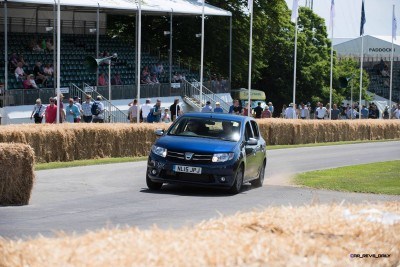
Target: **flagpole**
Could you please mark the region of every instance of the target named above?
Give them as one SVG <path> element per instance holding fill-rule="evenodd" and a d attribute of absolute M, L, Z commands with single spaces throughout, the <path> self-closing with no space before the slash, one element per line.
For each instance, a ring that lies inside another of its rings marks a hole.
<path fill-rule="evenodd" d="M 140 98 L 141 84 L 140 80 L 141 74 L 141 1 L 143 0 L 138 0 L 138 25 L 136 25 L 137 29 L 137 67 L 136 69 L 138 70 L 137 77 L 137 123 L 140 123 Z"/>
<path fill-rule="evenodd" d="M 333 85 L 332 87 L 333 81 L 333 39 L 334 29 L 333 22 L 332 20 L 331 31 L 331 58 L 330 75 L 330 96 L 329 105 L 330 109 L 329 114 L 329 118 L 331 121 L 332 105 L 332 97 Z M 333 21 L 333 18 L 332 19 Z"/>
<path fill-rule="evenodd" d="M 296 79 L 297 58 L 297 44 L 298 26 L 298 17 L 296 17 L 295 26 L 295 40 L 294 59 L 294 65 L 293 90 L 293 119 L 297 118 L 296 117 Z"/>
<path fill-rule="evenodd" d="M 252 0 L 251 0 L 250 11 L 250 32 L 249 51 L 249 65 L 248 84 L 248 115 L 250 118 L 251 114 L 251 103 L 250 105 L 251 97 L 251 80 L 252 62 L 252 34 L 253 16 L 253 4 Z"/>
<path fill-rule="evenodd" d="M 394 38 L 396 33 L 395 28 L 395 5 L 393 5 L 392 31 L 392 35 L 391 54 L 391 63 L 390 78 L 390 82 L 389 101 L 389 119 L 391 119 L 392 100 L 392 86 L 393 68 L 394 49 Z"/>
<path fill-rule="evenodd" d="M 364 46 L 364 34 L 362 34 L 361 38 L 362 43 L 361 48 L 360 67 L 360 86 L 359 107 L 359 119 L 361 119 L 361 112 L 362 102 L 361 104 L 362 98 L 362 83 L 363 65 L 363 58 L 364 50 L 363 52 Z M 353 108 L 352 106 L 351 108 Z"/>
<path fill-rule="evenodd" d="M 61 114 L 60 105 L 60 93 L 61 95 L 60 88 L 60 79 L 61 73 L 60 62 L 61 38 L 61 15 L 60 4 L 60 0 L 58 0 L 57 11 L 57 31 L 58 29 L 57 38 L 57 72 L 56 70 L 57 78 L 56 76 L 57 84 L 57 102 L 56 119 L 56 123 L 59 124 L 60 122 L 60 112 Z"/>
<path fill-rule="evenodd" d="M 202 96 L 203 78 L 203 67 L 204 49 L 204 12 L 205 0 L 203 0 L 202 7 L 202 15 L 201 34 L 201 57 L 200 76 L 200 94 L 199 98 L 200 104 L 200 112 L 202 109 Z"/>

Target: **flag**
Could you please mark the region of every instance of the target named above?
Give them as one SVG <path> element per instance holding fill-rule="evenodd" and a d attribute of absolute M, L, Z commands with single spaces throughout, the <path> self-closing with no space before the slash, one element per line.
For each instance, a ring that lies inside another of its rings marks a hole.
<path fill-rule="evenodd" d="M 393 7 L 393 13 L 392 28 L 392 37 L 395 41 L 396 40 L 397 30 L 397 22 L 395 14 L 395 10 Z"/>
<path fill-rule="evenodd" d="M 252 12 L 253 0 L 248 0 L 248 8 L 249 12 Z"/>
<path fill-rule="evenodd" d="M 334 25 L 335 9 L 335 7 L 334 0 L 331 1 L 330 17 L 330 21 L 329 28 L 332 29 Z"/>
<path fill-rule="evenodd" d="M 298 4 L 299 0 L 293 0 L 293 5 L 292 10 L 291 21 L 294 22 L 297 20 L 298 14 Z"/>
<path fill-rule="evenodd" d="M 364 25 L 366 22 L 365 12 L 364 7 L 364 0 L 362 0 L 362 4 L 361 17 L 360 34 L 361 37 L 364 33 Z"/>

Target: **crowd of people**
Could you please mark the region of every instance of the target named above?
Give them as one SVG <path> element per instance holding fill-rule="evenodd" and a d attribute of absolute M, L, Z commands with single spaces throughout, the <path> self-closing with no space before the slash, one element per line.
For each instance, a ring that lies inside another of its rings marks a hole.
<path fill-rule="evenodd" d="M 62 93 L 60 96 L 60 101 L 59 106 L 57 102 L 57 97 L 50 97 L 48 106 L 43 104 L 40 98 L 36 100 L 36 104 L 34 105 L 33 110 L 30 117 L 31 121 L 33 119 L 36 124 L 41 124 L 44 118 L 46 123 L 53 124 L 57 122 L 57 109 L 59 109 L 59 122 L 61 123 L 65 122 L 70 123 L 78 123 L 82 122 L 87 123 L 104 123 L 104 113 L 105 111 L 101 96 L 97 96 L 96 100 L 93 102 L 91 95 L 86 95 L 85 100 L 81 104 L 80 100 L 82 100 L 77 96 L 68 99 L 68 105 L 66 105 L 64 109 L 63 99 L 64 97 Z"/>
<path fill-rule="evenodd" d="M 157 62 L 151 69 L 151 71 L 149 66 L 143 66 L 145 67 L 141 70 L 140 83 L 143 84 L 160 84 L 159 79 L 162 73 L 164 73 L 164 69 L 162 64 L 161 62 Z"/>

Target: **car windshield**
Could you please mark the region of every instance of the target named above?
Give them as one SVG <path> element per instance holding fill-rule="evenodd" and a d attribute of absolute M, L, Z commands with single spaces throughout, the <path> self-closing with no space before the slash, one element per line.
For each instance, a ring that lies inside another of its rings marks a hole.
<path fill-rule="evenodd" d="M 185 117 L 180 119 L 177 123 L 175 123 L 169 131 L 167 135 L 184 136 L 196 137 L 207 138 L 212 138 L 230 141 L 238 141 L 240 138 L 240 122 L 228 120 L 224 120 L 212 118 Z"/>

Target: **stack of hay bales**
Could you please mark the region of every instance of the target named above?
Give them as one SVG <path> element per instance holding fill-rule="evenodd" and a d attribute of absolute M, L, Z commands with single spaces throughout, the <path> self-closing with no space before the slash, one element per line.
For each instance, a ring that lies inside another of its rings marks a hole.
<path fill-rule="evenodd" d="M 0 143 L 0 205 L 25 205 L 29 203 L 29 201 L 35 177 L 34 172 L 34 151 L 29 145 L 12 143 L 10 144 Z"/>

